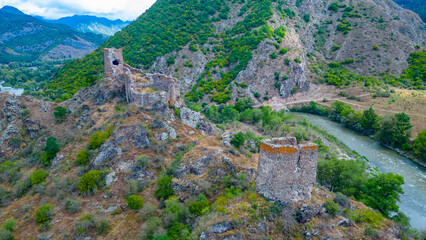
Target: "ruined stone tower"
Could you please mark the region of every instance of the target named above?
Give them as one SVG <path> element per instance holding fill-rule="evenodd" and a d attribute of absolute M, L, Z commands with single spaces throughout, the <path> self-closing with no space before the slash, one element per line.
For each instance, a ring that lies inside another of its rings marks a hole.
<path fill-rule="evenodd" d="M 297 145 L 297 140 L 293 138 L 264 139 L 261 144 L 260 153 L 256 181 L 256 191 L 271 200 L 283 202 L 295 202 L 303 200 L 307 200 L 311 198 L 311 190 L 316 178 L 316 174 L 318 153 L 318 146 L 315 144 L 305 144 Z"/>
<path fill-rule="evenodd" d="M 104 59 L 105 75 L 108 76 L 119 75 L 124 74 L 124 62 L 122 53 L 122 49 L 109 48 L 105 48 L 104 51 Z"/>
<path fill-rule="evenodd" d="M 143 107 L 150 108 L 158 103 L 163 104 L 174 104 L 181 103 L 180 96 L 180 86 L 178 83 L 177 79 L 161 74 L 146 74 L 139 69 L 133 68 L 124 62 L 122 53 L 122 49 L 106 48 L 104 50 L 104 58 L 105 76 L 117 78 L 117 81 L 122 81 L 125 87 L 127 102 L 136 104 Z"/>

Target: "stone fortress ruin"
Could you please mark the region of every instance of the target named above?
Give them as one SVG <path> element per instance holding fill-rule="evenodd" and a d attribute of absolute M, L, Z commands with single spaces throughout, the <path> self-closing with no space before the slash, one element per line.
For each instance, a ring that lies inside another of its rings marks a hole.
<path fill-rule="evenodd" d="M 260 153 L 256 181 L 256 191 L 271 200 L 287 203 L 308 200 L 311 198 L 311 189 L 316 179 L 316 175 L 318 154 L 318 145 L 310 143 L 298 145 L 296 138 L 276 138 L 262 140 L 260 149 Z"/>
<path fill-rule="evenodd" d="M 174 104 L 180 101 L 180 88 L 177 79 L 161 74 L 146 74 L 139 69 L 134 68 L 125 63 L 124 62 L 122 53 L 122 49 L 106 48 L 104 50 L 104 60 L 105 76 L 112 77 L 116 77 L 122 79 L 124 82 L 127 101 L 130 103 L 134 103 L 143 107 L 152 107 L 155 103 Z"/>

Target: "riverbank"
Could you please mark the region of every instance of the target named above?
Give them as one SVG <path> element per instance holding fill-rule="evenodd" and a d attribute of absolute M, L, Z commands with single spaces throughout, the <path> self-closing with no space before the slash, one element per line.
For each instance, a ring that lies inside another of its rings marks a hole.
<path fill-rule="evenodd" d="M 379 132 L 382 126 L 378 126 L 382 117 L 378 116 L 371 107 L 367 112 L 367 116 L 365 110 L 363 113 L 354 111 L 351 106 L 341 102 L 333 107 L 333 104 L 331 107 L 313 102 L 310 102 L 309 105 L 295 106 L 290 109 L 291 112 L 298 112 L 311 114 L 325 117 L 341 125 L 341 126 L 354 131 L 365 136 L 372 136 Z M 412 150 L 413 146 L 409 141 L 410 136 L 408 132 L 412 130 L 408 128 L 402 132 L 395 132 L 389 135 L 398 145 L 411 151 L 405 151 L 401 149 L 392 147 L 385 143 L 378 141 L 384 146 L 409 159 L 423 167 L 426 167 L 426 163 L 417 157 Z M 397 122 L 397 126 L 404 124 L 410 124 L 410 117 L 404 114 L 408 118 L 407 122 Z M 370 126 L 364 126 L 364 114 L 368 119 Z M 390 142 L 387 138 L 382 135 L 382 140 Z M 400 120 L 400 118 L 395 114 L 396 119 Z M 400 141 L 405 138 L 403 143 L 397 142 Z M 375 122 L 371 122 L 373 118 Z M 390 128 L 387 129 L 394 129 Z"/>
<path fill-rule="evenodd" d="M 4 82 L 5 81 L 1 81 L 0 84 L 0 92 L 7 92 L 11 94 L 19 96 L 23 94 L 24 93 L 24 89 L 19 89 L 7 86 L 3 86 Z"/>
<path fill-rule="evenodd" d="M 387 148 L 370 138 L 359 134 L 342 126 L 338 123 L 330 120 L 327 118 L 305 113 L 293 113 L 294 116 L 306 121 L 335 137 L 353 151 L 357 152 L 361 156 L 369 160 L 369 162 L 381 172 L 386 173 L 392 172 L 401 175 L 404 179 L 405 183 L 403 187 L 404 194 L 400 196 L 400 201 L 399 206 L 401 211 L 411 218 L 411 224 L 414 228 L 421 229 L 425 229 L 424 222 L 426 222 L 426 168 L 422 167 L 411 160 L 400 155 L 395 151 Z"/>

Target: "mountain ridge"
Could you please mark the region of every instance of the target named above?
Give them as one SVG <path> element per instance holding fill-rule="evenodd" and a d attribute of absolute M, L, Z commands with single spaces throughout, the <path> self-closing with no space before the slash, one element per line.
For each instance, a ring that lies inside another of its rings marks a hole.
<path fill-rule="evenodd" d="M 53 20 L 46 19 L 42 17 L 36 17 L 44 21 L 52 23 L 64 24 L 68 26 L 83 32 L 91 32 L 110 36 L 114 35 L 118 31 L 119 31 L 124 27 L 131 23 L 131 21 L 124 21 L 120 19 L 112 20 L 108 19 L 104 17 L 100 17 L 89 15 L 72 15 L 74 16 L 64 17 L 59 19 Z"/>
<path fill-rule="evenodd" d="M 0 30 L 0 47 L 1 57 L 0 61 L 3 63 L 8 63 L 12 61 L 19 61 L 30 62 L 38 59 L 45 60 L 59 60 L 76 58 L 81 57 L 91 52 L 105 40 L 103 36 L 90 33 L 81 33 L 67 26 L 60 24 L 47 23 L 31 16 L 27 15 L 12 7 L 7 6 L 0 9 L 0 16 L 3 20 Z"/>

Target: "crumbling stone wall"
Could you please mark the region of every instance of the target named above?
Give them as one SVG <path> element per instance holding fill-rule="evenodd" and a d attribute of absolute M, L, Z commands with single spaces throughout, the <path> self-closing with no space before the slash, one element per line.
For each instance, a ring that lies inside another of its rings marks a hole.
<path fill-rule="evenodd" d="M 284 202 L 294 202 L 311 199 L 311 190 L 316 178 L 316 174 L 318 154 L 318 145 L 310 143 L 297 145 L 297 140 L 294 138 L 277 138 L 275 139 L 267 139 L 262 141 L 260 149 L 260 153 L 256 181 L 256 191 L 270 200 Z"/>
<path fill-rule="evenodd" d="M 124 85 L 126 94 L 126 98 L 129 103 L 134 103 L 143 107 L 149 108 L 159 103 L 164 104 L 176 104 L 181 102 L 180 97 L 180 86 L 178 83 L 177 79 L 161 74 L 145 74 L 139 69 L 134 68 L 124 63 L 121 49 L 107 48 L 109 49 L 104 49 L 104 56 L 105 74 L 106 76 L 115 77 L 124 82 Z"/>

